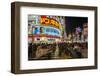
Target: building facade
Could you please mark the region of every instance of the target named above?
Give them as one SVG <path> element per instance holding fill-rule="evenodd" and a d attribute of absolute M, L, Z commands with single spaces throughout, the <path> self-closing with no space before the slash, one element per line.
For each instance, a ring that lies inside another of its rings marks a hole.
<path fill-rule="evenodd" d="M 65 21 L 63 16 L 51 16 L 37 15 L 39 16 L 30 14 L 28 16 L 28 37 L 29 43 L 33 42 L 31 43 L 37 43 L 44 42 L 48 43 L 61 42 L 63 40 L 65 33 L 65 28 L 64 30 L 65 26 Z"/>

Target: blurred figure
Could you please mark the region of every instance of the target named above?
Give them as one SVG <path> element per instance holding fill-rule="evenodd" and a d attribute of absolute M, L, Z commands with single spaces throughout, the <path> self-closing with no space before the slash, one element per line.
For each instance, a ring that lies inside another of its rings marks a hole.
<path fill-rule="evenodd" d="M 89 24 L 85 23 L 83 25 L 83 31 L 84 41 L 87 42 L 88 40 L 88 25 Z"/>

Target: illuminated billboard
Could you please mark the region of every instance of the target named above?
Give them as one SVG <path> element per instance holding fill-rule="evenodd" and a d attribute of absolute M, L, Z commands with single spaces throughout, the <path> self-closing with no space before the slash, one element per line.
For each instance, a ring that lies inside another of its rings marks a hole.
<path fill-rule="evenodd" d="M 48 26 L 45 27 L 45 26 L 40 27 L 42 26 L 36 26 L 34 27 L 33 28 L 32 34 L 44 34 L 56 36 L 61 36 L 61 31 L 55 28 Z"/>
<path fill-rule="evenodd" d="M 56 28 L 61 29 L 61 25 L 60 22 L 59 22 L 56 20 L 57 16 L 54 20 L 54 18 L 50 18 L 45 16 L 41 16 L 40 20 L 41 22 L 41 24 L 45 25 L 49 26 L 48 25 Z"/>
<path fill-rule="evenodd" d="M 36 37 L 34 38 L 38 37 L 42 37 L 53 38 L 62 38 L 62 37 L 64 33 L 64 26 L 65 28 L 64 17 L 62 16 L 51 16 L 37 15 L 39 16 L 30 14 L 28 16 L 28 23 L 29 27 L 28 25 L 29 29 L 28 30 L 30 36 L 30 34 L 34 36 Z"/>

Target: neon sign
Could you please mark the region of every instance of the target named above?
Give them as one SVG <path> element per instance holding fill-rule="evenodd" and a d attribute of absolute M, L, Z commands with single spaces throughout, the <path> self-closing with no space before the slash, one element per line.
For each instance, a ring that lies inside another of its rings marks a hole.
<path fill-rule="evenodd" d="M 50 25 L 59 29 L 61 28 L 61 26 L 59 22 L 52 18 L 44 17 L 41 16 L 40 21 L 42 25 Z"/>

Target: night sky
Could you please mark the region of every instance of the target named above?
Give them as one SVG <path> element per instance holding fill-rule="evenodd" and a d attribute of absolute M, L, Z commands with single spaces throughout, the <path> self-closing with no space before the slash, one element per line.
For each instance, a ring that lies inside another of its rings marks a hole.
<path fill-rule="evenodd" d="M 65 17 L 65 22 L 66 30 L 67 34 L 75 31 L 75 28 L 78 27 L 83 28 L 82 25 L 83 23 L 87 23 L 88 22 L 88 18 L 86 17 Z"/>

